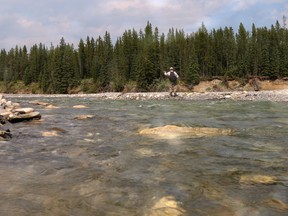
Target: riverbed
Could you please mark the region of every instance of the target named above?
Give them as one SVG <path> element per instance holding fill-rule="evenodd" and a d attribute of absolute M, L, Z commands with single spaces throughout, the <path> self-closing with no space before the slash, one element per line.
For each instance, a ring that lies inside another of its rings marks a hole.
<path fill-rule="evenodd" d="M 287 155 L 288 104 L 274 101 L 245 101 L 221 100 L 101 100 L 95 97 L 69 97 L 64 96 L 54 96 L 7 97 L 23 107 L 32 107 L 41 113 L 42 117 L 39 121 L 24 122 L 11 125 L 12 140 L 0 142 L 0 172 L 1 176 L 0 215 L 144 215 L 186 215 L 240 215 L 287 215 L 288 207 L 288 159 Z M 235 132 L 228 136 L 202 137 L 180 137 L 170 139 L 141 136 L 137 132 L 144 128 L 164 126 L 173 125 L 188 127 L 232 128 Z M 36 99 L 53 105 L 53 108 L 31 104 Z M 252 179 L 256 176 L 270 178 L 271 181 L 262 182 Z M 80 120 L 75 117 L 88 114 L 91 118 Z M 76 105 L 82 105 L 82 108 L 75 108 Z"/>

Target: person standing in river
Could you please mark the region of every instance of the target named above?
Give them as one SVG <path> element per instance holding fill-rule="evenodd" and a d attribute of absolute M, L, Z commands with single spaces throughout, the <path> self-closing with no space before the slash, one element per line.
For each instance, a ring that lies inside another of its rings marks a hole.
<path fill-rule="evenodd" d="M 175 72 L 173 67 L 170 67 L 170 71 L 166 72 L 164 70 L 164 75 L 168 77 L 171 84 L 170 91 L 170 96 L 174 97 L 177 96 L 177 86 L 179 75 Z"/>

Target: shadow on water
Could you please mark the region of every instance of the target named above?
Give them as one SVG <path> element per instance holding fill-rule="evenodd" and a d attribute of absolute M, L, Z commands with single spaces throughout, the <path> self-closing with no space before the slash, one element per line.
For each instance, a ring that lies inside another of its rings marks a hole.
<path fill-rule="evenodd" d="M 36 98 L 12 98 L 24 106 L 33 107 L 42 114 L 42 120 L 11 125 L 13 140 L 0 143 L 0 172 L 1 178 L 0 215 L 222 215 L 287 215 L 288 208 L 287 141 L 288 113 L 287 104 L 266 102 L 227 102 L 207 101 L 203 102 L 179 101 L 102 101 L 91 98 L 37 98 L 55 105 L 59 109 L 49 109 L 28 103 Z M 147 127 L 163 126 L 169 124 L 182 126 L 194 126 L 224 128 L 233 128 L 236 132 L 231 136 L 203 137 L 168 139 L 159 139 L 137 135 L 138 130 Z M 91 119 L 77 120 L 73 117 L 83 115 L 94 115 Z M 84 105 L 88 108 L 76 109 L 72 107 L 78 104 Z"/>

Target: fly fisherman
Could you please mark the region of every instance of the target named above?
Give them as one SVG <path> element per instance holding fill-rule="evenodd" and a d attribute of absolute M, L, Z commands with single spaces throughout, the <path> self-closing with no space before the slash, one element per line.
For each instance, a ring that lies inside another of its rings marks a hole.
<path fill-rule="evenodd" d="M 170 81 L 171 85 L 170 90 L 170 96 L 174 97 L 177 96 L 177 81 L 179 77 L 179 75 L 175 72 L 177 71 L 174 71 L 173 67 L 170 67 L 170 71 L 166 72 L 164 70 L 164 75 L 168 77 Z"/>

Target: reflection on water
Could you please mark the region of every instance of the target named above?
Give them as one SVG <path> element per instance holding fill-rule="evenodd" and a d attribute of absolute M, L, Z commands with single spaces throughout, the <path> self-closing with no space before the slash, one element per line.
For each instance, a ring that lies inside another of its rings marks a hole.
<path fill-rule="evenodd" d="M 11 141 L 0 142 L 0 185 L 0 215 L 136 215 L 228 215 L 262 215 L 288 215 L 288 160 L 287 153 L 288 105 L 283 103 L 261 102 L 191 101 L 101 101 L 91 98 L 59 98 L 53 97 L 36 99 L 55 105 L 59 109 L 48 109 L 28 103 L 36 98 L 22 98 L 17 97 L 8 99 L 20 103 L 24 107 L 33 107 L 42 114 L 42 120 L 10 125 L 13 136 Z M 174 139 L 157 139 L 138 135 L 138 130 L 147 127 L 157 127 L 166 125 L 175 125 L 191 127 L 234 128 L 235 132 L 231 136 L 201 137 L 178 137 Z M 94 117 L 80 120 L 75 117 L 81 115 L 90 115 Z M 83 105 L 87 108 L 78 109 L 72 107 L 76 105 Z"/>

